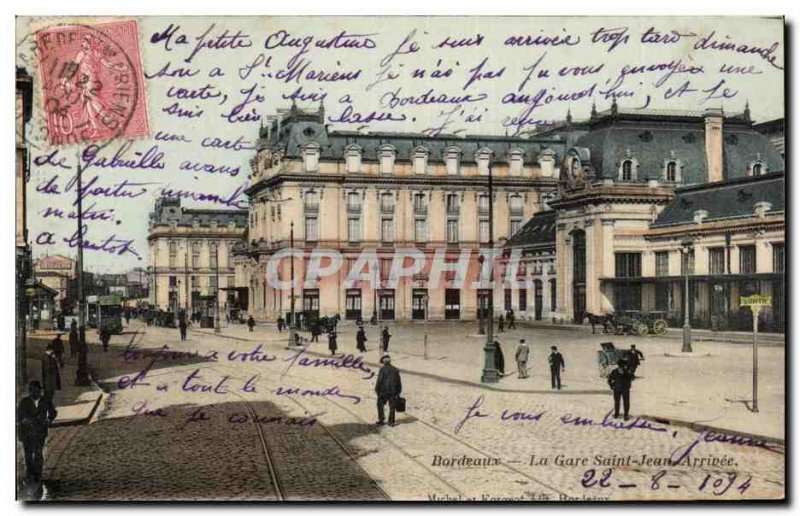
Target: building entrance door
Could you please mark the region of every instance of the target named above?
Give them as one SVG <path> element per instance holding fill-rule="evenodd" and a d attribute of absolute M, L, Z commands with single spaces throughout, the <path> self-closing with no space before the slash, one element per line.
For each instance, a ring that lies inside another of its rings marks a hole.
<path fill-rule="evenodd" d="M 348 320 L 356 320 L 362 316 L 362 304 L 361 289 L 348 289 L 346 292 L 346 303 L 345 318 Z"/>
<path fill-rule="evenodd" d="M 586 249 L 585 232 L 582 230 L 576 230 L 571 233 L 573 249 L 573 283 L 572 288 L 573 300 L 573 314 L 575 323 L 581 324 L 586 310 Z"/>
<path fill-rule="evenodd" d="M 412 320 L 425 320 L 427 317 L 427 312 L 428 294 L 427 289 L 413 289 L 412 294 Z"/>
<path fill-rule="evenodd" d="M 383 320 L 394 320 L 395 316 L 395 291 L 392 289 L 387 289 L 379 291 L 379 297 L 380 319 Z"/>
<path fill-rule="evenodd" d="M 319 318 L 319 289 L 303 289 L 303 313 L 306 321 L 315 320 Z"/>
<path fill-rule="evenodd" d="M 543 288 L 541 280 L 535 280 L 534 285 L 534 313 L 536 321 L 542 320 L 543 298 Z"/>
<path fill-rule="evenodd" d="M 456 289 L 445 289 L 445 319 L 460 319 L 460 290 Z"/>

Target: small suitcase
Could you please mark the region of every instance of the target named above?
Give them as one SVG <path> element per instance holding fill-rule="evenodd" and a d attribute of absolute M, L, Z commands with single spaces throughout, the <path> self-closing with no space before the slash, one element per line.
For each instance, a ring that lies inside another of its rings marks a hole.
<path fill-rule="evenodd" d="M 401 413 L 406 411 L 406 399 L 402 397 L 397 397 L 395 401 L 395 409 L 396 411 Z"/>

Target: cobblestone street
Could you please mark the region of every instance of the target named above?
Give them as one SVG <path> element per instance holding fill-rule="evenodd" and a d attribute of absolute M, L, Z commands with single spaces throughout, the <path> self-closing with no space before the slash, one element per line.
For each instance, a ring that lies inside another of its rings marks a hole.
<path fill-rule="evenodd" d="M 209 330 L 189 330 L 189 340 L 180 343 L 176 329 L 145 327 L 134 320 L 124 334 L 113 337 L 109 354 L 93 347 L 89 358 L 94 377 L 109 394 L 90 424 L 51 429 L 46 455 L 44 496 L 49 500 L 435 500 L 500 499 L 541 501 L 623 499 L 714 499 L 781 498 L 784 491 L 784 451 L 779 439 L 764 441 L 664 421 L 683 413 L 687 422 L 699 422 L 704 410 L 711 428 L 744 403 L 724 401 L 748 398 L 748 362 L 733 366 L 750 351 L 748 346 L 719 343 L 696 343 L 700 358 L 669 359 L 664 353 L 681 345 L 677 340 L 612 338 L 579 330 L 522 328 L 498 335 L 506 355 L 507 376 L 491 387 L 479 383 L 484 343 L 470 323 L 392 326 L 391 356 L 401 372 L 408 408 L 395 427 L 376 427 L 374 383 L 378 368 L 377 329 L 368 326 L 368 350 L 359 362 L 341 357 L 356 350 L 353 325 L 340 326 L 338 356 L 331 358 L 324 337 L 300 351 L 286 349 L 286 336 L 268 326 L 223 328 L 221 335 Z M 635 342 L 647 357 L 633 388 L 632 424 L 620 429 L 621 420 L 605 419 L 613 401 L 595 362 L 599 342 L 609 340 L 624 348 Z M 783 429 L 783 346 L 761 349 L 762 389 L 760 427 Z M 567 358 L 563 391 L 552 391 L 546 374 L 546 348 L 556 343 Z M 532 346 L 532 379 L 517 379 L 513 357 L 517 341 L 524 336 Z M 672 467 L 667 458 L 685 458 Z"/>

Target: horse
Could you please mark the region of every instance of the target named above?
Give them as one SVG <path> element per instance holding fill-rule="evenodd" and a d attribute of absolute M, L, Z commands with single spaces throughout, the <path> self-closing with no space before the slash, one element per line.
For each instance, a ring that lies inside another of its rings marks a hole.
<path fill-rule="evenodd" d="M 582 320 L 588 318 L 590 323 L 592 327 L 592 333 L 595 334 L 595 325 L 599 324 L 603 324 L 603 333 L 609 333 L 609 329 L 613 329 L 614 325 L 614 314 L 596 315 L 588 312 L 584 312 Z"/>

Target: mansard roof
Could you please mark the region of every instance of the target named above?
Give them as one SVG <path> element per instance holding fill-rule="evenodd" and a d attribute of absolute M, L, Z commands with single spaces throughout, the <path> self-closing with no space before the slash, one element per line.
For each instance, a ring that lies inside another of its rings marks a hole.
<path fill-rule="evenodd" d="M 749 217 L 754 215 L 757 202 L 767 202 L 772 206 L 765 214 L 779 213 L 785 211 L 785 193 L 784 172 L 780 171 L 759 176 L 740 178 L 676 190 L 676 197 L 664 209 L 651 227 L 655 228 L 695 222 L 695 212 L 702 209 L 708 213 L 703 222 Z"/>
<path fill-rule="evenodd" d="M 194 209 L 181 207 L 180 198 L 163 198 L 156 200 L 154 212 L 149 215 L 153 224 L 164 225 L 175 222 L 180 226 L 192 226 L 196 221 L 201 226 L 210 226 L 212 222 L 216 222 L 218 226 L 228 226 L 232 221 L 237 228 L 246 228 L 248 224 L 248 210 L 228 210 Z"/>
<path fill-rule="evenodd" d="M 596 178 L 616 178 L 620 164 L 627 156 L 638 161 L 640 180 L 662 178 L 665 163 L 673 157 L 681 163 L 681 173 L 684 185 L 697 184 L 706 182 L 705 120 L 702 112 L 620 111 L 614 114 L 602 114 L 593 121 L 588 132 L 576 140 L 573 150 L 587 156 Z M 783 169 L 779 153 L 764 135 L 755 130 L 747 117 L 740 115 L 724 117 L 722 129 L 723 139 L 723 174 L 726 180 L 746 176 L 748 165 L 759 159 L 766 165 L 767 171 Z"/>
<path fill-rule="evenodd" d="M 516 233 L 507 241 L 506 247 L 532 247 L 536 246 L 545 247 L 555 246 L 556 230 L 556 210 L 548 210 L 536 214 Z"/>

